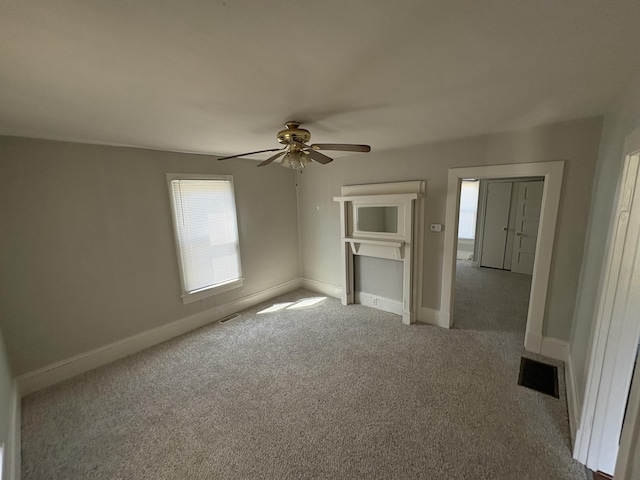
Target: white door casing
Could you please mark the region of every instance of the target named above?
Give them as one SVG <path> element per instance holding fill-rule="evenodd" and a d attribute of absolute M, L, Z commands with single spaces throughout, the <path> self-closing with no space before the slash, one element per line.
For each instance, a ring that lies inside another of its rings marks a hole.
<path fill-rule="evenodd" d="M 544 177 L 544 184 L 542 206 L 533 272 L 525 338 L 525 348 L 530 352 L 541 353 L 543 341 L 542 332 L 556 228 L 562 184 L 564 161 L 541 162 L 472 167 L 449 168 L 446 211 L 446 217 L 440 310 L 440 315 L 447 324 L 452 326 L 457 242 L 457 226 L 461 180 L 467 178 Z"/>
<path fill-rule="evenodd" d="M 538 232 L 543 191 L 544 186 L 542 181 L 536 182 L 519 182 L 516 184 L 518 191 L 516 210 L 515 235 L 514 240 L 511 267 L 512 272 L 532 275 L 533 269 Z"/>
<path fill-rule="evenodd" d="M 583 406 L 573 456 L 593 470 L 599 470 L 610 474 L 614 473 L 623 418 L 630 385 L 640 332 L 638 313 L 640 309 L 640 128 L 630 135 L 625 143 L 625 163 L 617 195 L 618 200 L 614 209 L 607 257 L 599 297 Z"/>
<path fill-rule="evenodd" d="M 509 182 L 490 182 L 487 186 L 486 202 L 484 224 L 484 228 L 480 266 L 502 269 L 504 267 L 504 259 L 507 236 L 510 203 L 512 184 Z"/>
<path fill-rule="evenodd" d="M 636 366 L 628 401 L 628 405 L 620 441 L 620 446 L 615 468 L 616 479 L 623 480 L 631 480 L 640 478 L 640 367 Z"/>

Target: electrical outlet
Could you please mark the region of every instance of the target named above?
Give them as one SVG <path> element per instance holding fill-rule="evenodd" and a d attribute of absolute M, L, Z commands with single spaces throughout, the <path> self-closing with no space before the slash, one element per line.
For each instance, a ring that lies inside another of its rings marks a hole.
<path fill-rule="evenodd" d="M 224 309 L 222 308 L 218 308 L 217 310 L 217 314 L 218 318 L 222 318 L 224 315 Z"/>
<path fill-rule="evenodd" d="M 378 301 L 378 300 L 375 296 L 372 300 L 372 304 L 375 305 L 377 305 Z"/>

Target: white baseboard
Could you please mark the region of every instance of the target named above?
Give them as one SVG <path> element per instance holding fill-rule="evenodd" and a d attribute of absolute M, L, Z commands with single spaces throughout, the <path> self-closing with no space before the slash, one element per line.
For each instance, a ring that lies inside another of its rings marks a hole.
<path fill-rule="evenodd" d="M 336 298 L 341 298 L 342 294 L 342 288 L 338 286 L 331 284 L 319 281 L 306 278 L 301 278 L 301 286 L 306 289 Z"/>
<path fill-rule="evenodd" d="M 449 315 L 445 312 L 440 311 L 425 307 L 422 307 L 420 313 L 419 321 L 426 324 L 438 326 L 444 328 L 450 328 Z"/>
<path fill-rule="evenodd" d="M 558 339 L 551 337 L 542 337 L 542 341 L 541 345 L 540 354 L 551 358 L 565 362 L 568 360 L 568 342 Z"/>
<path fill-rule="evenodd" d="M 527 351 L 539 354 L 541 353 L 543 339 L 542 335 L 525 332 L 525 339 L 524 346 Z"/>
<path fill-rule="evenodd" d="M 575 445 L 576 435 L 579 426 L 582 407 L 579 399 L 571 353 L 569 348 L 567 360 L 565 363 L 565 381 L 567 400 L 568 415 L 569 419 L 571 438 L 572 449 Z"/>
<path fill-rule="evenodd" d="M 547 357 L 566 362 L 568 358 L 568 342 L 552 337 L 545 337 L 539 334 L 525 333 L 525 349 L 530 352 L 536 353 Z"/>
<path fill-rule="evenodd" d="M 26 395 L 119 359 L 140 351 L 216 321 L 229 315 L 251 307 L 269 299 L 301 287 L 301 279 L 296 279 L 213 308 L 121 340 L 24 374 L 17 377 L 16 381 L 20 395 Z"/>
<path fill-rule="evenodd" d="M 399 315 L 403 315 L 403 305 L 402 301 L 395 300 L 364 292 L 356 292 L 354 294 L 354 301 L 359 304 L 391 313 Z"/>
<path fill-rule="evenodd" d="M 16 380 L 13 381 L 10 399 L 9 426 L 5 461 L 7 462 L 6 471 L 8 480 L 20 480 L 21 476 L 21 399 Z"/>

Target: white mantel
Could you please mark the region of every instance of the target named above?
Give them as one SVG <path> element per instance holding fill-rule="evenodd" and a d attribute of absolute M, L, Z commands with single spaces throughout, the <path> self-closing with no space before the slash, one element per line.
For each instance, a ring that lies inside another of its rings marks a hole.
<path fill-rule="evenodd" d="M 354 256 L 359 255 L 394 260 L 403 262 L 403 288 L 402 315 L 403 323 L 408 324 L 414 323 L 421 306 L 422 281 L 419 273 L 422 259 L 423 231 L 423 221 L 425 181 L 411 181 L 377 184 L 342 186 L 341 197 L 334 197 L 334 201 L 340 202 L 341 226 L 341 238 L 343 246 L 343 268 L 342 303 L 345 305 L 354 303 Z M 391 207 L 397 209 L 396 227 L 390 232 L 363 231 L 358 228 L 358 209 L 363 207 Z"/>

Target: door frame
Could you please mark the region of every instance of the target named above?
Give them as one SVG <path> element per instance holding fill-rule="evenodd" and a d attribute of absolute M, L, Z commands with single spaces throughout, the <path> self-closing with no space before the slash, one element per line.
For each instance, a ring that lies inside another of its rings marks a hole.
<path fill-rule="evenodd" d="M 632 382 L 632 386 L 629 395 L 628 408 L 623 426 L 617 460 L 615 468 L 616 478 L 622 480 L 632 480 L 631 474 L 633 469 L 638 469 L 638 452 L 640 452 L 640 368 L 636 367 Z"/>
<path fill-rule="evenodd" d="M 564 161 L 551 161 L 487 166 L 449 168 L 445 224 L 449 226 L 445 231 L 443 265 L 442 270 L 441 317 L 448 326 L 452 327 L 454 298 L 457 242 L 461 181 L 465 178 L 485 178 L 489 179 L 531 177 L 544 177 L 544 186 L 538 239 L 537 240 L 524 345 L 526 350 L 536 353 L 543 353 L 543 325 L 554 244 L 564 168 Z"/>
<path fill-rule="evenodd" d="M 640 127 L 626 137 L 623 152 L 624 163 L 617 190 L 609 228 L 608 244 L 603 272 L 598 290 L 598 300 L 588 362 L 587 379 L 582 410 L 573 454 L 576 459 L 593 470 L 607 471 L 615 466 L 616 454 L 626 451 L 620 443 L 620 450 L 602 448 L 604 444 L 615 445 L 620 434 L 625 405 L 620 403 L 619 399 L 628 395 L 632 372 L 628 362 L 637 352 L 638 332 L 633 330 L 635 324 L 614 306 L 617 296 L 624 297 L 626 302 L 631 302 L 633 295 L 626 295 L 632 281 L 627 272 L 623 276 L 623 256 L 627 248 L 640 241 L 640 234 L 634 226 L 634 215 L 629 216 L 628 208 L 632 208 L 633 196 L 640 195 L 637 177 L 640 164 L 638 157 L 640 153 Z M 626 430 L 640 430 L 638 415 L 627 419 L 631 424 Z M 630 221 L 624 222 L 618 218 L 625 214 Z M 633 185 L 629 183 L 631 174 L 634 174 Z"/>

